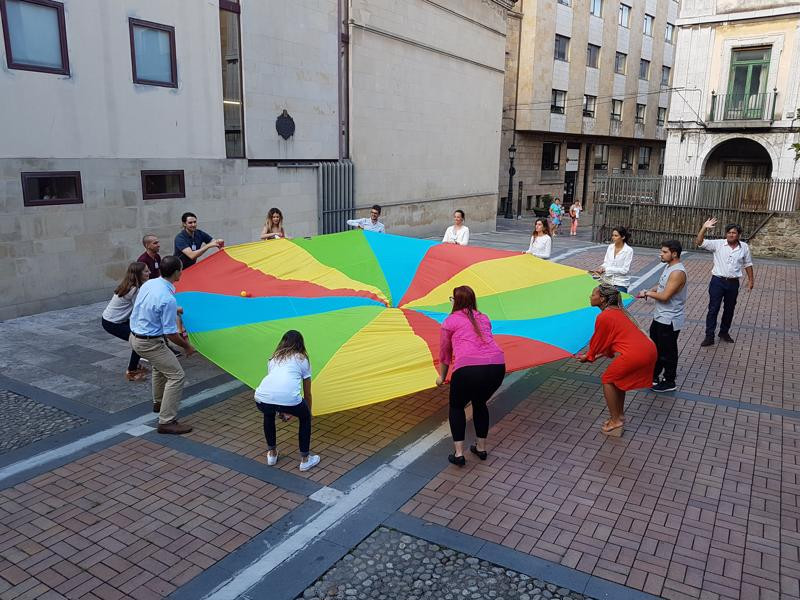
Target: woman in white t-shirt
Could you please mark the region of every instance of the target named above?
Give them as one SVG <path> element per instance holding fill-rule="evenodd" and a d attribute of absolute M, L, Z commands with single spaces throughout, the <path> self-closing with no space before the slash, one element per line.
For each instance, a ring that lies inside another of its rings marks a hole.
<path fill-rule="evenodd" d="M 289 330 L 283 336 L 268 363 L 268 373 L 255 391 L 255 399 L 257 407 L 264 415 L 264 431 L 268 448 L 267 463 L 271 466 L 276 464 L 277 457 L 275 418 L 276 414 L 287 414 L 295 416 L 299 419 L 299 445 L 301 457 L 299 471 L 307 471 L 320 462 L 320 456 L 309 453 L 311 430 L 311 367 L 302 334 L 295 330 Z"/>
<path fill-rule="evenodd" d="M 124 277 L 115 289 L 114 294 L 102 314 L 102 327 L 109 333 L 128 343 L 131 334 L 130 325 L 130 317 L 133 309 L 133 305 L 139 290 L 143 284 L 149 279 L 150 271 L 147 265 L 142 262 L 133 262 L 129 266 Z M 131 351 L 128 367 L 124 377 L 129 381 L 140 381 L 146 378 L 148 370 L 140 365 L 140 357 L 135 351 Z"/>
<path fill-rule="evenodd" d="M 550 259 L 552 244 L 552 240 L 546 220 L 540 218 L 535 221 L 529 247 L 526 252 L 539 258 L 546 259 Z"/>
<path fill-rule="evenodd" d="M 446 230 L 442 242 L 460 245 L 468 245 L 469 239 L 469 228 L 464 224 L 465 218 L 464 210 L 458 209 L 454 213 L 454 225 L 449 226 Z"/>

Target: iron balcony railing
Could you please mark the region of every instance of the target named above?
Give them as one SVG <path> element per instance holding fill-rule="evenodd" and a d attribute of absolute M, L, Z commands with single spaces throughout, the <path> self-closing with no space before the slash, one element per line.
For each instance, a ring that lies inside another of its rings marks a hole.
<path fill-rule="evenodd" d="M 725 94 L 717 94 L 712 91 L 711 100 L 711 109 L 708 121 L 714 122 L 751 120 L 760 121 L 774 121 L 774 116 L 777 94 L 777 88 L 771 92 L 748 94 L 743 93 Z"/>

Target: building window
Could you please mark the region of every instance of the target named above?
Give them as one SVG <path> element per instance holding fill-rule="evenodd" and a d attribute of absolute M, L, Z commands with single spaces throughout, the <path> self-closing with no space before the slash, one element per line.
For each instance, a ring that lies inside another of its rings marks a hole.
<path fill-rule="evenodd" d="M 724 119 L 765 119 L 768 93 L 767 86 L 771 48 L 748 48 L 733 51 L 730 70 L 727 93 L 724 103 Z"/>
<path fill-rule="evenodd" d="M 551 97 L 551 113 L 558 114 L 564 114 L 565 110 L 566 91 L 559 90 L 553 89 Z"/>
<path fill-rule="evenodd" d="M 632 169 L 634 150 L 633 146 L 623 146 L 622 153 L 621 170 L 628 170 Z"/>
<path fill-rule="evenodd" d="M 651 147 L 645 146 L 641 146 L 639 149 L 638 171 L 649 171 L 650 167 Z"/>
<path fill-rule="evenodd" d="M 587 49 L 587 67 L 597 68 L 599 63 L 600 46 L 597 46 L 592 44 L 588 44 Z"/>
<path fill-rule="evenodd" d="M 141 171 L 141 178 L 143 197 L 144 200 L 152 199 L 185 198 L 185 182 L 183 170 L 151 170 L 151 171 Z"/>
<path fill-rule="evenodd" d="M 598 144 L 594 146 L 594 170 L 608 170 L 609 146 L 604 144 Z"/>
<path fill-rule="evenodd" d="M 666 121 L 666 117 L 667 109 L 666 107 L 659 107 L 658 109 L 657 120 L 657 125 L 660 126 L 664 126 Z"/>
<path fill-rule="evenodd" d="M 618 25 L 625 27 L 629 27 L 630 19 L 630 15 L 631 7 L 624 4 L 620 4 L 618 16 Z"/>
<path fill-rule="evenodd" d="M 241 70 L 240 23 L 239 4 L 234 2 L 220 0 L 220 24 L 221 62 L 223 97 L 223 109 L 225 133 L 226 153 L 227 158 L 240 158 L 245 156 L 244 141 L 243 96 Z"/>
<path fill-rule="evenodd" d="M 646 104 L 640 104 L 636 103 L 636 109 L 635 122 L 641 124 L 645 124 L 646 108 Z"/>
<path fill-rule="evenodd" d="M 665 30 L 665 42 L 669 43 L 673 43 L 674 29 L 674 25 L 670 23 L 666 23 Z"/>
<path fill-rule="evenodd" d="M 649 80 L 650 68 L 650 61 L 644 59 L 640 59 L 640 64 L 639 79 L 645 80 Z"/>
<path fill-rule="evenodd" d="M 21 173 L 24 206 L 38 206 L 68 204 L 78 204 L 83 203 L 80 171 L 70 172 L 25 172 Z"/>
<path fill-rule="evenodd" d="M 623 102 L 622 100 L 612 99 L 611 108 L 611 120 L 618 121 L 622 121 Z"/>
<path fill-rule="evenodd" d="M 598 17 L 602 17 L 602 0 L 590 0 L 590 14 Z"/>
<path fill-rule="evenodd" d="M 658 174 L 663 176 L 664 168 L 665 153 L 665 149 L 663 146 L 659 151 L 659 155 Z"/>
<path fill-rule="evenodd" d="M 64 4 L 48 0 L 0 0 L 0 16 L 5 43 L 7 68 L 70 75 L 67 47 Z"/>
<path fill-rule="evenodd" d="M 550 143 L 546 142 L 542 144 L 542 160 L 541 169 L 544 171 L 558 171 L 560 166 L 560 143 Z"/>
<path fill-rule="evenodd" d="M 134 83 L 177 88 L 177 74 L 175 36 L 174 27 L 130 18 L 129 23 L 133 79 Z"/>
<path fill-rule="evenodd" d="M 615 73 L 622 74 L 626 74 L 626 69 L 627 55 L 620 52 L 616 52 L 615 59 Z"/>
<path fill-rule="evenodd" d="M 669 87 L 670 73 L 671 75 L 671 68 L 667 66 L 662 66 L 662 70 L 661 85 Z"/>
<path fill-rule="evenodd" d="M 584 95 L 583 112 L 583 117 L 589 117 L 594 118 L 596 109 L 596 96 L 588 95 Z"/>
<path fill-rule="evenodd" d="M 570 38 L 556 34 L 555 38 L 555 42 L 554 57 L 556 60 L 567 61 L 569 60 L 569 44 Z"/>
<path fill-rule="evenodd" d="M 654 18 L 652 15 L 646 14 L 644 15 L 643 30 L 643 34 L 652 37 L 653 34 Z"/>

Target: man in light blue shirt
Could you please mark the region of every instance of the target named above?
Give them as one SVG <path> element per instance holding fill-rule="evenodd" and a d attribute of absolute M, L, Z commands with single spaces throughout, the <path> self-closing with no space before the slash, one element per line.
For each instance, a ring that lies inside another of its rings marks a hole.
<path fill-rule="evenodd" d="M 371 207 L 370 212 L 370 218 L 352 219 L 347 221 L 348 225 L 362 229 L 366 231 L 371 231 L 379 233 L 385 233 L 385 229 L 384 224 L 379 221 L 379 219 L 381 212 L 381 206 L 376 204 Z"/>
<path fill-rule="evenodd" d="M 177 358 L 167 346 L 167 339 L 184 349 L 186 357 L 195 352 L 193 346 L 178 333 L 177 310 L 174 284 L 181 278 L 182 264 L 176 256 L 163 257 L 160 267 L 162 277 L 149 280 L 141 287 L 135 301 L 130 320 L 131 335 L 129 339 L 132 347 L 139 355 L 150 362 L 152 370 L 153 411 L 159 413 L 158 433 L 181 434 L 190 432 L 193 427 L 178 423 L 177 416 L 185 380 L 185 374 Z"/>

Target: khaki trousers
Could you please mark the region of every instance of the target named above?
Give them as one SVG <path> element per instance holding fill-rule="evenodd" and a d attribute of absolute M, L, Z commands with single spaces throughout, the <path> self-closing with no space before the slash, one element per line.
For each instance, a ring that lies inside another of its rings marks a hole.
<path fill-rule="evenodd" d="M 176 420 L 185 380 L 185 374 L 177 358 L 167 346 L 164 338 L 150 339 L 137 338 L 131 334 L 129 339 L 132 349 L 138 354 L 149 361 L 152 368 L 152 390 L 154 403 L 161 402 L 161 408 L 159 416 L 159 424 L 165 424 Z"/>

